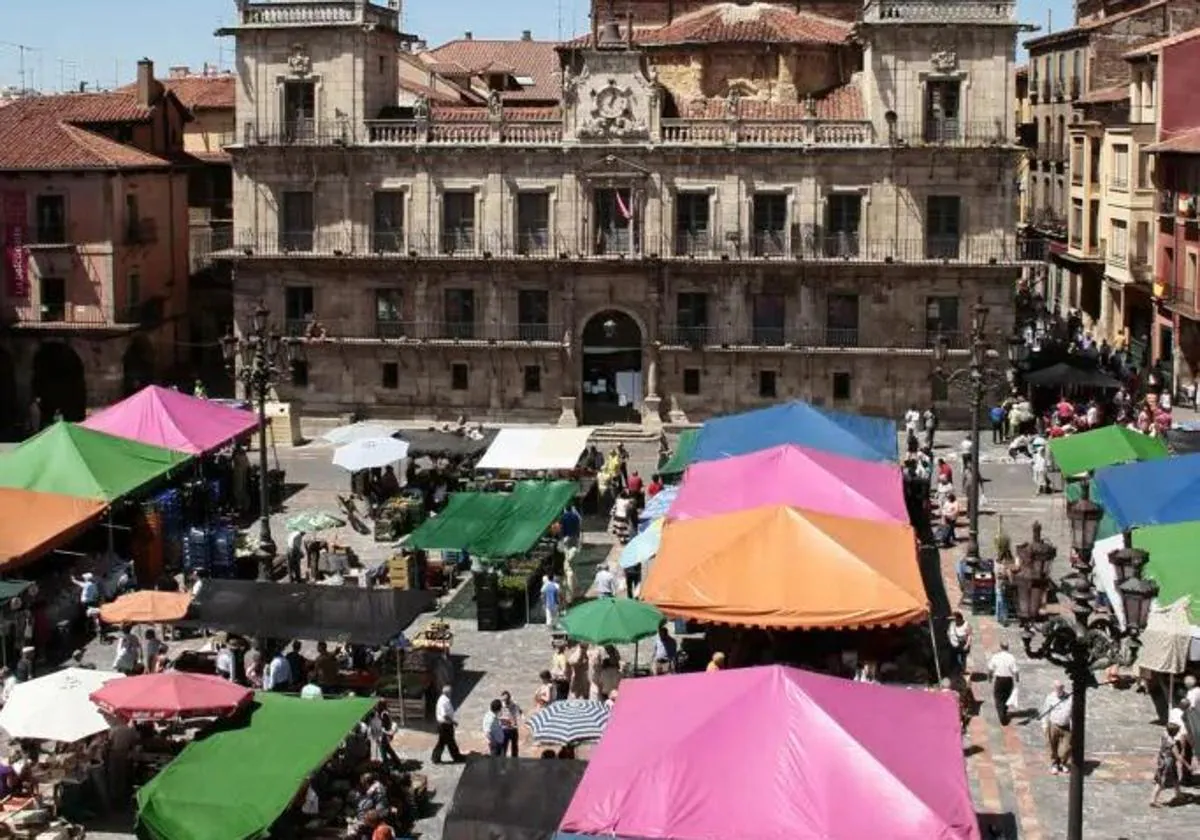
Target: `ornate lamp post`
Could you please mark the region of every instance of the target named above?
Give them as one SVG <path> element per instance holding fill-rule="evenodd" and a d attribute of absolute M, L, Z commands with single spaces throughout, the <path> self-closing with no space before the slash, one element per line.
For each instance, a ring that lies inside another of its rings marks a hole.
<path fill-rule="evenodd" d="M 1083 840 L 1083 796 L 1086 731 L 1086 691 L 1094 683 L 1093 669 L 1105 666 L 1119 655 L 1121 639 L 1128 638 L 1131 651 L 1136 651 L 1139 633 L 1145 628 L 1152 602 L 1159 592 L 1157 584 L 1139 576 L 1149 558 L 1146 552 L 1126 547 L 1109 555 L 1116 570 L 1120 596 L 1126 619 L 1125 630 L 1107 618 L 1093 622 L 1098 597 L 1092 581 L 1093 566 L 1091 558 L 1103 509 L 1086 498 L 1067 506 L 1072 538 L 1074 571 L 1062 579 L 1057 589 L 1070 600 L 1071 618 L 1063 614 L 1046 615 L 1042 613 L 1051 585 L 1050 568 L 1057 549 L 1041 540 L 1041 525 L 1035 524 L 1032 542 L 1017 547 L 1020 568 L 1016 576 L 1016 613 L 1022 624 L 1022 642 L 1028 657 L 1050 661 L 1064 669 L 1071 682 L 1071 753 L 1067 840 Z"/>
<path fill-rule="evenodd" d="M 259 580 L 269 579 L 277 549 L 270 530 L 270 501 L 266 430 L 266 399 L 272 386 L 290 367 L 297 344 L 293 340 L 281 338 L 279 334 L 270 324 L 270 312 L 260 300 L 252 315 L 251 332 L 240 337 L 234 335 L 232 328 L 221 340 L 223 357 L 232 374 L 244 385 L 246 396 L 255 402 L 259 420 L 260 525 L 258 547 Z"/>
<path fill-rule="evenodd" d="M 972 467 L 968 493 L 968 541 L 966 563 L 969 568 L 976 568 L 979 562 L 979 481 L 978 454 L 980 449 L 981 419 L 984 397 L 994 385 L 1008 382 L 1008 370 L 993 366 L 1000 354 L 989 345 L 986 329 L 989 309 L 978 301 L 971 309 L 971 329 L 969 337 L 969 362 L 965 368 L 949 371 L 945 370 L 950 348 L 948 342 L 939 335 L 934 342 L 935 375 L 949 386 L 954 386 L 965 392 L 969 398 L 971 418 L 970 433 Z M 1012 365 L 1017 363 L 1023 342 L 1019 344 L 1010 339 L 1008 345 L 1008 360 Z"/>

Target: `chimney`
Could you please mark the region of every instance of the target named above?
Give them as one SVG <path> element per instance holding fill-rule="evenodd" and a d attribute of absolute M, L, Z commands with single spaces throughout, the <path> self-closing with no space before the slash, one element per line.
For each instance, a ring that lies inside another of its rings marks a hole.
<path fill-rule="evenodd" d="M 470 31 L 466 31 L 464 34 L 464 40 L 470 41 L 473 40 L 473 33 Z"/>
<path fill-rule="evenodd" d="M 521 38 L 522 41 L 532 41 L 532 31 L 527 29 L 522 31 Z"/>
<path fill-rule="evenodd" d="M 154 77 L 153 62 L 146 57 L 137 62 L 137 71 L 136 94 L 138 104 L 144 107 L 149 107 L 157 100 L 157 88 L 158 84 Z"/>

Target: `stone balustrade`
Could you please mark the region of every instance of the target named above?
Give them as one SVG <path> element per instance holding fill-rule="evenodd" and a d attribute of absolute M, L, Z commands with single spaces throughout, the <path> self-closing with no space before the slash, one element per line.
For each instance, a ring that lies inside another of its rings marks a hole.
<path fill-rule="evenodd" d="M 375 25 L 395 29 L 397 24 L 397 11 L 362 0 L 258 0 L 242 4 L 240 8 L 239 23 L 242 27 L 351 24 Z"/>
<path fill-rule="evenodd" d="M 1017 25 L 1016 3 L 1011 0 L 907 0 L 867 0 L 862 11 L 862 21 L 867 24 L 926 24 L 937 23 L 960 24 L 996 24 Z"/>

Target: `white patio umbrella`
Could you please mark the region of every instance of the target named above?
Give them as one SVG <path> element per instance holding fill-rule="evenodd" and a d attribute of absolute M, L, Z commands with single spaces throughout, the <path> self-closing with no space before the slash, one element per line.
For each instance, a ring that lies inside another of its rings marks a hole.
<path fill-rule="evenodd" d="M 389 437 L 382 437 L 355 441 L 339 447 L 334 453 L 333 464 L 354 473 L 366 469 L 379 468 L 402 460 L 408 456 L 409 442 Z"/>
<path fill-rule="evenodd" d="M 381 421 L 362 421 L 334 428 L 322 435 L 321 439 L 336 446 L 341 446 L 362 440 L 390 437 L 401 429 L 398 425 Z"/>
<path fill-rule="evenodd" d="M 123 677 L 119 673 L 76 668 L 70 668 L 16 685 L 0 713 L 0 727 L 13 739 L 51 740 L 67 743 L 73 743 L 108 729 L 110 724 L 88 696 L 107 682 Z"/>

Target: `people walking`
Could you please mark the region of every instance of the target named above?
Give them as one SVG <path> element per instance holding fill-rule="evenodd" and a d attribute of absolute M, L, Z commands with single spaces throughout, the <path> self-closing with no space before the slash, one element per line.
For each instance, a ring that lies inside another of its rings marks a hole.
<path fill-rule="evenodd" d="M 456 712 L 451 699 L 452 689 L 448 685 L 443 687 L 441 695 L 438 700 L 435 709 L 435 715 L 438 737 L 432 752 L 431 759 L 434 764 L 441 764 L 444 751 L 448 750 L 452 761 L 458 763 L 464 760 L 456 740 L 456 729 L 457 725 Z"/>
<path fill-rule="evenodd" d="M 489 704 L 489 709 L 484 715 L 482 723 L 482 732 L 486 741 L 489 755 L 493 757 L 500 757 L 504 755 L 506 742 L 501 717 L 503 706 L 502 700 L 495 699 Z"/>
<path fill-rule="evenodd" d="M 1071 740 L 1070 724 L 1071 720 L 1073 700 L 1061 681 L 1055 681 L 1052 689 L 1043 702 L 1040 712 L 1050 758 L 1050 773 L 1057 774 L 1065 771 L 1070 752 Z"/>
<path fill-rule="evenodd" d="M 547 627 L 552 630 L 556 623 L 559 615 L 561 590 L 552 573 L 545 576 L 540 593 L 543 600 Z"/>
<path fill-rule="evenodd" d="M 947 636 L 953 657 L 954 673 L 965 673 L 968 669 L 968 664 L 973 635 L 971 626 L 966 620 L 962 612 L 956 611 L 953 615 L 947 632 Z"/>
<path fill-rule="evenodd" d="M 509 751 L 512 757 L 519 757 L 519 729 L 523 713 L 519 705 L 514 702 L 510 692 L 504 691 L 500 695 L 501 710 L 499 714 L 500 722 L 503 733 L 502 755 Z"/>
<path fill-rule="evenodd" d="M 1019 669 L 1016 659 L 1011 653 L 1007 642 L 1001 642 L 999 650 L 989 659 L 988 666 L 989 679 L 992 683 L 993 697 L 999 722 L 1003 726 L 1007 726 L 1010 719 L 1010 700 L 1016 690 L 1019 677 Z"/>

